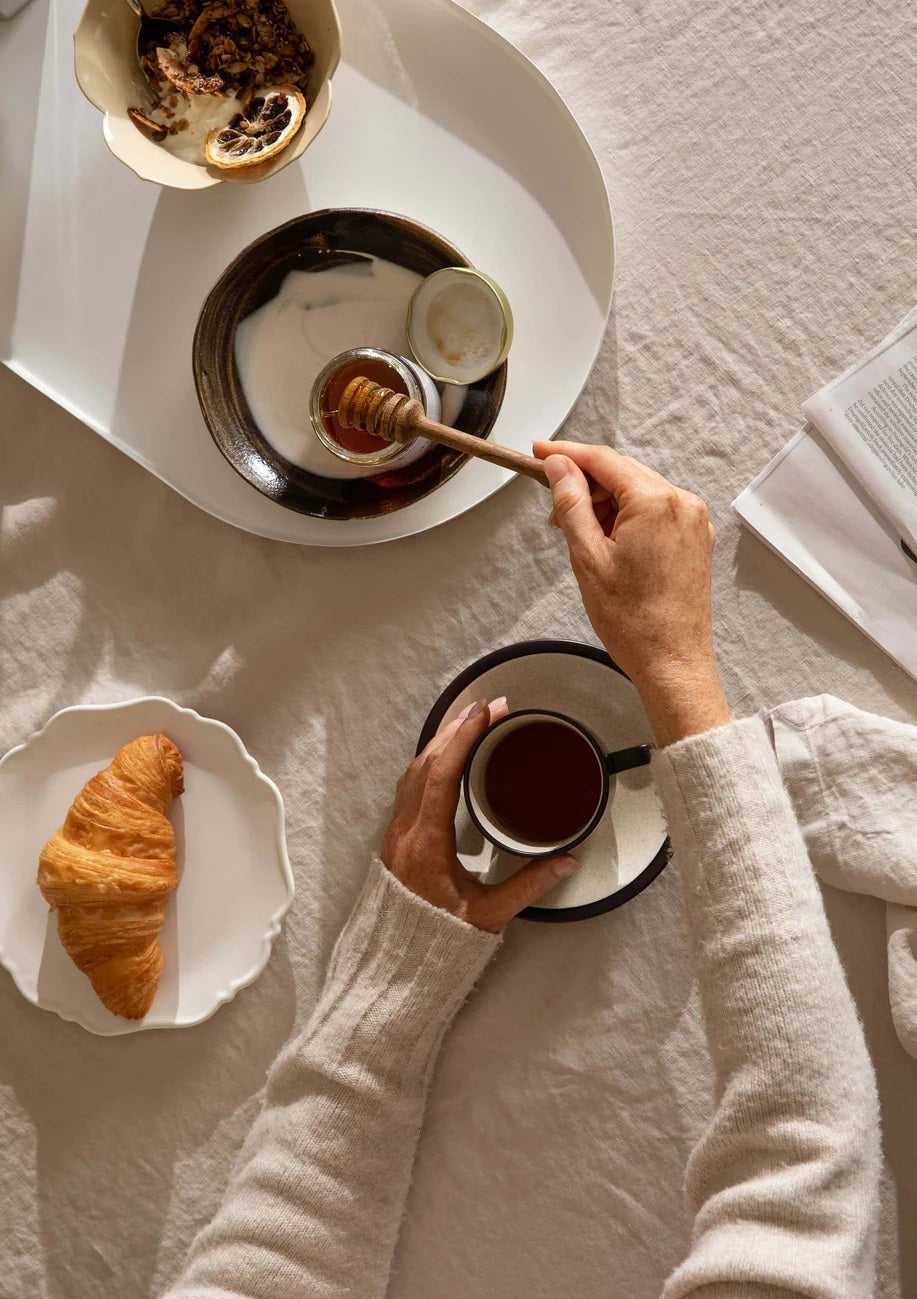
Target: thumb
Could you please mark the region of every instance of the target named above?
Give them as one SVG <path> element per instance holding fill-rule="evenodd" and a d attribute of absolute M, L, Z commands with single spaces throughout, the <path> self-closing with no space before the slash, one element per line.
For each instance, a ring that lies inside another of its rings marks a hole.
<path fill-rule="evenodd" d="M 589 484 L 584 474 L 568 457 L 555 453 L 545 457 L 544 466 L 551 488 L 554 504 L 554 516 L 566 539 L 571 551 L 590 547 L 605 536 L 595 514 Z"/>
<path fill-rule="evenodd" d="M 568 853 L 560 856 L 529 862 L 507 880 L 487 889 L 486 915 L 483 921 L 476 921 L 480 926 L 497 932 L 525 908 L 536 903 L 560 882 L 574 874 L 580 867 L 580 862 Z"/>

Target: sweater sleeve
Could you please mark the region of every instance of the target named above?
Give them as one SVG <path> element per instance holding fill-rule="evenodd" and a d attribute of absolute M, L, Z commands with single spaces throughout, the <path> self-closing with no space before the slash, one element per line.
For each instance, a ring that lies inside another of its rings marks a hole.
<path fill-rule="evenodd" d="M 408 1189 L 429 1081 L 443 1034 L 500 941 L 411 894 L 376 859 L 361 896 L 334 950 L 322 995 L 304 1032 L 283 1051 L 269 1073 L 264 1109 L 246 1141 L 217 1216 L 196 1238 L 183 1273 L 165 1299 L 363 1299 L 380 1299 L 384 1295 Z"/>
<path fill-rule="evenodd" d="M 688 739 L 654 754 L 654 773 L 667 814 L 680 876 L 717 1086 L 715 1117 L 690 1158 L 685 1192 L 693 1223 L 691 1251 L 665 1285 L 664 1299 L 860 1299 L 872 1293 L 879 1159 L 878 1108 L 874 1077 L 858 1019 L 830 933 L 821 899 L 763 722 L 755 717 Z"/>

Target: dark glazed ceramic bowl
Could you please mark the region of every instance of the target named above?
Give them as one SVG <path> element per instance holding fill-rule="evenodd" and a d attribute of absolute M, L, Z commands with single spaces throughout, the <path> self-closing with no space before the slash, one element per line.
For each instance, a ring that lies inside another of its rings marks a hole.
<path fill-rule="evenodd" d="M 203 304 L 193 342 L 193 371 L 199 402 L 213 440 L 234 469 L 253 486 L 280 505 L 313 516 L 332 519 L 369 518 L 401 509 L 426 495 L 454 475 L 468 457 L 437 445 L 417 463 L 370 478 L 342 480 L 315 475 L 289 462 L 266 441 L 255 422 L 244 395 L 235 360 L 235 331 L 240 322 L 275 295 L 290 270 L 319 270 L 367 254 L 391 261 L 425 276 L 444 266 L 470 266 L 470 262 L 456 247 L 431 230 L 403 216 L 365 209 L 324 209 L 287 222 L 250 244 L 223 273 Z M 507 367 L 506 362 L 494 374 L 470 387 L 455 427 L 483 438 L 491 432 L 503 400 Z"/>

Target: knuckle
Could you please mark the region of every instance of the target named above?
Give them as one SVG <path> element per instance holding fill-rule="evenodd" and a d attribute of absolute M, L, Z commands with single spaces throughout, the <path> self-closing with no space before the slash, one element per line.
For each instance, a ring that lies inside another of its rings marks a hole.
<path fill-rule="evenodd" d="M 623 456 L 615 451 L 610 447 L 602 445 L 595 448 L 593 455 L 593 460 L 591 468 L 595 477 L 599 478 L 603 477 L 603 469 L 612 474 L 617 465 L 626 462 L 632 467 L 633 463 L 630 457 Z"/>
<path fill-rule="evenodd" d="M 663 480 L 645 482 L 638 490 L 643 501 L 657 509 L 662 513 L 672 513 L 677 511 L 679 500 L 678 490 L 671 484 Z"/>
<path fill-rule="evenodd" d="M 709 520 L 709 511 L 706 502 L 694 493 L 687 492 L 683 494 L 683 507 L 687 516 L 698 523 L 707 524 Z"/>
<path fill-rule="evenodd" d="M 576 506 L 578 499 L 577 493 L 573 490 L 564 487 L 557 490 L 554 499 L 554 510 L 556 515 L 566 516 L 570 514 Z"/>
<path fill-rule="evenodd" d="M 648 473 L 647 467 L 640 461 L 633 456 L 619 452 L 609 447 L 603 447 L 603 456 L 610 466 L 615 465 L 629 476 L 631 488 L 637 489 Z"/>
<path fill-rule="evenodd" d="M 520 902 L 526 906 L 540 899 L 545 891 L 545 876 L 543 871 L 532 871 L 521 881 L 520 896 Z M 555 881 L 552 876 L 549 881 L 552 885 Z"/>
<path fill-rule="evenodd" d="M 458 753 L 454 745 L 451 750 L 444 750 L 435 757 L 428 772 L 427 785 L 433 785 L 434 789 L 439 790 L 453 786 L 460 777 L 460 772 L 455 768 L 458 761 Z M 481 713 L 470 720 L 469 727 L 469 734 L 475 729 L 484 730 L 489 723 L 489 714 L 486 708 Z"/>
<path fill-rule="evenodd" d="M 441 756 L 437 756 L 430 761 L 426 779 L 426 787 L 435 791 L 442 789 L 448 782 L 449 776 L 447 771 L 444 766 L 443 761 Z"/>

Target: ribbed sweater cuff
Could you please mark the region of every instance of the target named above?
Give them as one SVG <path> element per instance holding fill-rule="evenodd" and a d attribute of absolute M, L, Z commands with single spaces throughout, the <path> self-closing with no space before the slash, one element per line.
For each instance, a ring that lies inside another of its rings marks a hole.
<path fill-rule="evenodd" d="M 779 832 L 795 831 L 790 804 L 783 788 L 765 724 L 760 717 L 752 717 L 688 738 L 660 750 L 653 754 L 652 767 L 657 788 L 665 808 L 676 849 L 680 838 L 687 836 L 701 849 L 714 842 L 717 846 L 717 872 L 725 875 L 743 872 L 748 850 L 748 827 L 768 824 Z M 686 855 L 680 864 L 682 872 L 701 873 L 708 861 L 703 851 Z"/>
<path fill-rule="evenodd" d="M 385 973 L 385 983 L 419 984 L 428 994 L 429 1007 L 437 1007 L 456 996 L 461 1003 L 500 944 L 501 936 L 477 928 L 409 891 L 375 855 L 371 863 L 364 887 L 339 939 L 329 973 L 335 980 L 352 977 L 369 965 Z"/>
<path fill-rule="evenodd" d="M 725 926 L 750 926 L 758 938 L 766 931 L 774 942 L 792 942 L 802 928 L 824 923 L 817 888 L 791 802 L 783 785 L 765 722 L 756 716 L 687 739 L 660 751 L 653 758 L 654 777 L 665 809 L 689 919 L 699 942 L 717 944 Z M 768 889 L 760 888 L 765 873 Z"/>
<path fill-rule="evenodd" d="M 708 998 L 735 998 L 742 988 L 755 994 L 745 1005 L 732 1032 L 740 1034 L 758 994 L 777 997 L 788 1011 L 810 1014 L 813 995 L 802 953 L 817 950 L 819 960 L 836 964 L 816 883 L 789 797 L 785 791 L 764 721 L 755 717 L 694 737 L 661 751 L 654 759 L 656 780 L 668 819 L 689 924 L 699 964 L 705 963 Z M 781 1015 L 770 1015 L 775 1042 Z"/>
<path fill-rule="evenodd" d="M 749 759 L 761 761 L 761 755 L 770 753 L 770 742 L 764 722 L 758 715 L 744 720 L 735 720 L 723 726 L 695 735 L 654 751 L 652 761 L 657 780 L 682 782 L 697 787 L 710 787 L 713 780 L 717 788 L 725 788 L 734 774 L 742 769 Z"/>
<path fill-rule="evenodd" d="M 306 1035 L 314 1042 L 321 1040 L 336 1058 L 362 1059 L 385 1075 L 398 1075 L 405 1084 L 426 1069 L 442 1035 L 501 942 L 501 935 L 482 931 L 413 894 L 388 871 L 379 858 L 374 858 L 361 894 L 343 930 L 332 956 L 325 986 Z"/>

